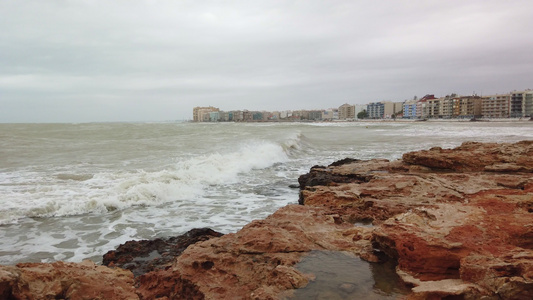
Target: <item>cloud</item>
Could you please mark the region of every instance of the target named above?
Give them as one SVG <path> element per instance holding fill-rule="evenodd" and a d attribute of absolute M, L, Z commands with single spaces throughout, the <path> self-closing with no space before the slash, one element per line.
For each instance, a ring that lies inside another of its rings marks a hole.
<path fill-rule="evenodd" d="M 349 103 L 364 103 L 386 99 L 399 101 L 426 93 L 469 93 L 473 90 L 483 90 L 487 93 L 501 93 L 516 89 L 531 88 L 533 56 L 531 49 L 533 20 L 529 16 L 533 4 L 528 1 L 408 1 L 111 1 L 6 1 L 0 2 L 0 40 L 0 103 L 11 109 L 0 113 L 0 122 L 26 121 L 31 122 L 66 120 L 64 111 L 74 107 L 87 107 L 82 114 L 73 108 L 68 118 L 83 121 L 106 120 L 166 120 L 189 114 L 194 105 L 216 105 L 224 109 L 278 109 L 323 108 Z M 47 113 L 29 116 L 27 102 Z M 64 107 L 59 114 L 49 107 Z"/>

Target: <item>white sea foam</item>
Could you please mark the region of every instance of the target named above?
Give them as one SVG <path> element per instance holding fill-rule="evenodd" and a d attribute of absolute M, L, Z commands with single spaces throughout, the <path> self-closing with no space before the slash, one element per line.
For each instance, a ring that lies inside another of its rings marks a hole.
<path fill-rule="evenodd" d="M 158 171 L 150 171 L 139 170 L 131 172 L 124 171 L 112 173 L 105 172 L 93 174 L 60 173 L 52 177 L 34 172 L 20 172 L 2 176 L 1 181 L 10 192 L 4 198 L 4 208 L 0 213 L 0 223 L 11 223 L 23 217 L 46 217 L 75 215 L 87 213 L 103 213 L 117 209 L 123 209 L 136 205 L 153 205 L 185 199 L 196 199 L 205 193 L 211 186 L 233 184 L 239 181 L 241 177 L 253 170 L 267 168 L 275 164 L 287 161 L 289 157 L 283 148 L 288 146 L 264 141 L 249 141 L 244 143 L 235 151 L 226 154 L 216 152 L 180 161 L 170 168 Z M 289 140 L 288 147 L 296 147 L 297 141 Z"/>

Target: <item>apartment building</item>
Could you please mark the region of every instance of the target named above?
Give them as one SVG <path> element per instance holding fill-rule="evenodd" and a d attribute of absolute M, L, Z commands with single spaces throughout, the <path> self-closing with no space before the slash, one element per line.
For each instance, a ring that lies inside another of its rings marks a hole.
<path fill-rule="evenodd" d="M 520 93 L 514 92 L 511 94 L 510 111 L 510 117 L 515 118 L 522 117 L 522 109 L 523 95 Z"/>
<path fill-rule="evenodd" d="M 431 110 L 430 103 L 428 103 L 429 100 L 433 100 L 437 98 L 432 94 L 427 94 L 419 100 L 417 101 L 416 106 L 416 118 L 421 119 L 425 119 L 429 117 L 430 117 L 430 112 Z M 431 103 L 431 105 L 436 105 L 433 103 Z"/>
<path fill-rule="evenodd" d="M 213 112 L 209 112 L 209 120 L 207 121 L 212 122 L 218 122 L 220 119 L 220 112 L 218 111 L 211 111 Z"/>
<path fill-rule="evenodd" d="M 339 119 L 338 109 L 336 108 L 329 108 L 331 109 L 324 110 L 322 113 L 322 120 L 335 120 Z"/>
<path fill-rule="evenodd" d="M 523 104 L 522 109 L 523 113 L 523 117 L 533 117 L 533 90 L 528 90 L 523 93 Z"/>
<path fill-rule="evenodd" d="M 424 115 L 428 118 L 439 118 L 440 116 L 440 112 L 442 111 L 441 106 L 441 98 L 435 98 L 433 99 L 428 99 L 425 108 Z"/>
<path fill-rule="evenodd" d="M 386 102 L 382 102 L 384 106 L 384 109 L 382 117 L 387 119 L 392 118 L 398 113 L 402 113 L 403 111 L 403 102 L 396 102 L 384 101 Z"/>
<path fill-rule="evenodd" d="M 403 104 L 403 118 L 410 119 L 416 119 L 416 108 L 417 100 L 408 100 L 410 101 L 405 101 Z"/>
<path fill-rule="evenodd" d="M 510 116 L 510 112 L 511 94 L 505 94 L 503 95 L 491 95 L 482 97 L 482 113 L 481 113 L 484 118 L 507 118 Z"/>
<path fill-rule="evenodd" d="M 193 121 L 196 122 L 208 122 L 210 119 L 210 113 L 212 112 L 216 112 L 220 111 L 219 108 L 213 107 L 214 106 L 211 106 L 207 107 L 194 107 L 193 110 Z"/>
<path fill-rule="evenodd" d="M 339 119 L 343 120 L 350 119 L 355 119 L 355 105 L 346 104 L 342 104 L 338 109 L 338 111 Z"/>
<path fill-rule="evenodd" d="M 384 117 L 385 111 L 385 104 L 382 102 L 372 102 L 367 105 L 367 110 L 368 118 L 373 119 L 380 119 Z"/>
<path fill-rule="evenodd" d="M 527 90 L 523 91 L 514 91 L 510 94 L 511 96 L 510 113 L 510 117 L 516 117 L 514 118 L 523 117 L 529 117 L 533 116 L 533 90 Z"/>
<path fill-rule="evenodd" d="M 293 119 L 300 120 L 309 120 L 309 111 L 305 110 L 297 110 L 292 112 Z"/>
<path fill-rule="evenodd" d="M 320 110 L 313 110 L 309 111 L 309 120 L 316 120 L 314 121 L 322 120 L 322 111 Z"/>
<path fill-rule="evenodd" d="M 462 96 L 460 97 L 453 98 L 453 117 L 460 118 L 477 118 L 482 117 L 482 101 L 481 97 L 477 96 Z"/>
<path fill-rule="evenodd" d="M 253 116 L 254 112 L 246 110 L 243 110 L 243 117 L 242 121 L 247 122 L 253 121 Z"/>
<path fill-rule="evenodd" d="M 419 119 L 423 119 L 427 118 L 427 108 L 426 110 L 427 101 L 426 99 L 422 99 L 416 102 L 416 118 Z"/>
<path fill-rule="evenodd" d="M 453 117 L 453 106 L 454 100 L 457 96 L 456 94 L 452 94 L 446 96 L 442 98 L 440 98 L 439 115 L 442 118 L 448 119 Z"/>
<path fill-rule="evenodd" d="M 235 122 L 239 122 L 243 121 L 243 112 L 239 110 L 235 110 L 237 111 L 231 111 L 230 114 L 230 120 Z"/>

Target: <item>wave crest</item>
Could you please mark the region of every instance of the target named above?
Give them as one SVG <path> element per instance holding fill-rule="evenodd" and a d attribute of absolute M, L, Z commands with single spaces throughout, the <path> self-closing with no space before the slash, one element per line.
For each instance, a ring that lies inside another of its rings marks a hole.
<path fill-rule="evenodd" d="M 159 171 L 138 170 L 133 172 L 119 171 L 113 173 L 101 172 L 90 175 L 58 174 L 52 177 L 38 179 L 47 185 L 31 187 L 30 183 L 26 189 L 14 189 L 9 198 L 5 214 L 0 213 L 0 224 L 13 223 L 24 217 L 46 217 L 76 215 L 87 213 L 101 213 L 141 205 L 155 205 L 176 201 L 193 201 L 206 193 L 238 182 L 248 176 L 252 176 L 254 170 L 267 168 L 289 160 L 288 149 L 298 148 L 298 138 L 279 144 L 266 141 L 248 141 L 240 145 L 235 151 L 226 153 L 215 152 L 201 156 L 191 157 Z"/>

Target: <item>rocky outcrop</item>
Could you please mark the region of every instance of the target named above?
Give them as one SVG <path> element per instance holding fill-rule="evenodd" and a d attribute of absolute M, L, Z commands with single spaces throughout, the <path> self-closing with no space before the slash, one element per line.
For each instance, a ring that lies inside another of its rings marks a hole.
<path fill-rule="evenodd" d="M 404 154 L 402 159 L 406 164 L 423 166 L 436 170 L 447 170 L 467 172 L 478 171 L 511 172 L 533 172 L 533 162 L 530 158 L 533 154 L 533 150 L 531 146 L 531 141 L 524 141 L 513 144 L 480 143 L 472 142 L 467 142 L 454 149 L 443 149 L 439 147 L 434 147 L 429 150 L 413 152 Z"/>
<path fill-rule="evenodd" d="M 238 232 L 192 245 L 177 258 L 171 268 L 161 271 L 151 272 L 139 277 L 140 285 L 138 290 L 144 299 L 155 299 L 162 294 L 173 299 L 187 298 L 226 299 L 278 299 L 281 292 L 305 286 L 312 276 L 298 271 L 294 266 L 304 255 L 312 250 L 330 249 L 347 251 L 371 260 L 376 260 L 371 243 L 371 229 L 366 227 L 355 227 L 351 224 L 339 222 L 337 214 L 330 214 L 325 208 L 290 205 L 282 208 L 264 220 L 253 221 Z M 174 282 L 171 287 L 166 284 L 170 281 Z"/>
<path fill-rule="evenodd" d="M 112 269 L 102 266 L 98 266 L 89 260 L 81 263 L 71 263 L 57 262 L 49 264 L 43 263 L 23 263 L 16 266 L 0 266 L 0 299 L 6 299 L 122 299 L 127 300 L 139 298 L 134 287 L 133 275 L 130 271 L 119 269 Z"/>
<path fill-rule="evenodd" d="M 380 261 L 379 253 L 383 253 L 397 262 L 397 272 L 412 288 L 411 299 L 438 299 L 447 297 L 509 299 L 530 299 L 533 295 L 532 251 L 533 233 L 533 180 L 531 170 L 533 162 L 533 142 L 521 142 L 514 144 L 494 144 L 466 143 L 455 149 L 432 148 L 431 150 L 406 153 L 401 161 L 373 160 L 368 161 L 348 160 L 340 161 L 327 167 L 316 166 L 307 174 L 300 177 L 300 206 L 290 205 L 279 210 L 265 220 L 255 221 L 236 233 L 192 245 L 166 271 L 154 272 L 139 288 L 143 297 L 153 299 L 158 293 L 158 284 L 177 278 L 181 280 L 167 296 L 178 298 L 192 291 L 192 296 L 200 298 L 277 299 L 289 295 L 291 290 L 305 286 L 314 276 L 299 271 L 295 264 L 305 255 L 313 250 L 347 251 L 368 261 Z M 373 222 L 374 227 L 358 226 L 359 222 Z"/>
<path fill-rule="evenodd" d="M 104 266 L 99 266 L 90 261 L 85 261 L 81 263 L 66 263 L 62 262 L 50 263 L 26 263 L 13 266 L 0 266 L 0 299 L 129 299 L 139 299 L 137 287 L 145 282 L 134 279 L 134 275 L 139 276 L 152 271 L 165 269 L 171 266 L 176 257 L 180 255 L 189 245 L 215 237 L 219 237 L 223 235 L 208 228 L 200 229 L 193 229 L 182 235 L 165 239 L 131 241 L 119 246 L 117 250 L 106 253 L 103 259 Z M 186 291 L 189 299 L 203 299 L 190 296 L 194 294 L 195 287 L 184 282 L 179 285 L 179 279 L 167 278 L 168 280 L 159 286 L 168 285 L 175 289 Z"/>
<path fill-rule="evenodd" d="M 525 141 L 513 144 L 496 144 L 466 143 L 455 149 L 432 148 L 428 150 L 407 153 L 399 161 L 346 159 L 326 167 L 316 166 L 300 178 L 300 205 L 287 205 L 265 219 L 253 221 L 237 232 L 218 237 L 211 231 L 204 238 L 190 239 L 175 252 L 166 240 L 130 243 L 106 255 L 105 262 L 111 266 L 129 268 L 139 275 L 134 279 L 130 271 L 85 264 L 27 264 L 0 268 L 0 293 L 4 298 L 25 299 L 35 295 L 45 295 L 49 298 L 87 299 L 88 295 L 96 299 L 189 299 L 282 299 L 293 296 L 294 290 L 312 285 L 317 279 L 314 273 L 301 271 L 298 266 L 301 259 L 318 251 L 343 251 L 345 259 L 356 256 L 370 262 L 392 261 L 396 263 L 396 272 L 411 289 L 406 297 L 391 292 L 388 297 L 405 297 L 409 299 L 533 299 L 533 141 Z M 355 283 L 340 283 L 339 288 L 346 295 L 355 289 Z M 90 290 L 84 290 L 88 281 L 109 283 L 106 288 L 97 286 Z M 50 275 L 33 271 L 37 269 L 48 270 Z"/>
<path fill-rule="evenodd" d="M 466 143 L 455 149 L 432 148 L 431 150 L 406 153 L 401 161 L 392 162 L 372 161 L 344 164 L 334 168 L 316 169 L 310 171 L 331 174 L 327 176 L 370 176 L 366 182 L 351 183 L 323 186 L 302 186 L 301 201 L 306 205 L 326 207 L 337 213 L 345 223 L 370 218 L 377 225 L 372 233 L 372 244 L 399 262 L 398 271 L 405 281 L 415 286 L 411 298 L 416 299 L 425 299 L 433 297 L 460 296 L 476 298 L 483 296 L 507 299 L 533 299 L 533 173 L 533 142 L 525 141 L 514 144 L 494 144 Z"/>
<path fill-rule="evenodd" d="M 132 271 L 135 277 L 158 269 L 164 269 L 173 262 L 173 260 L 183 252 L 189 245 L 215 237 L 219 237 L 224 234 L 212 230 L 208 228 L 198 228 L 189 231 L 182 235 L 168 238 L 161 238 L 150 240 L 129 241 L 121 245 L 115 250 L 107 252 L 103 257 L 103 265 L 114 267 L 118 267 Z"/>

